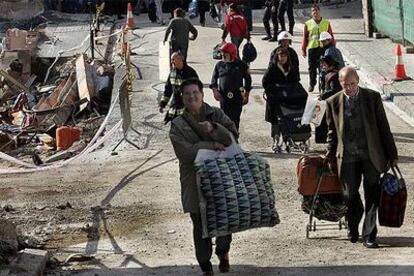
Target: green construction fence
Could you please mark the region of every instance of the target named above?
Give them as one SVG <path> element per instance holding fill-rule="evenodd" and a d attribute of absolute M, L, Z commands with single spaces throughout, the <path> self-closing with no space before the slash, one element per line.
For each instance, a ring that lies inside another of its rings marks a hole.
<path fill-rule="evenodd" d="M 372 22 L 377 31 L 383 33 L 394 40 L 405 42 L 409 42 L 414 44 L 414 0 L 371 0 L 372 16 Z"/>

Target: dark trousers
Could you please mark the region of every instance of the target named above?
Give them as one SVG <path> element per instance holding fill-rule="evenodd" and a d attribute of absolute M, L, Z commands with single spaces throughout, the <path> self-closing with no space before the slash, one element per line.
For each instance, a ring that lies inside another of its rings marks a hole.
<path fill-rule="evenodd" d="M 270 26 L 269 22 L 271 18 L 272 21 L 273 27 L 273 36 L 276 37 L 277 37 L 278 33 L 278 22 L 277 11 L 273 12 L 271 11 L 271 7 L 268 7 L 266 6 L 263 17 L 263 24 L 267 35 L 271 37 L 272 35 Z"/>
<path fill-rule="evenodd" d="M 251 1 L 244 1 L 246 2 L 242 5 L 241 6 L 242 13 L 246 20 L 248 24 L 248 28 L 250 32 L 253 30 L 253 23 L 252 6 Z"/>
<path fill-rule="evenodd" d="M 172 41 L 171 44 L 171 51 L 173 51 L 169 54 L 172 54 L 174 52 L 178 52 L 178 51 L 182 53 L 184 57 L 185 61 L 187 57 L 188 48 L 188 44 L 182 44 Z"/>
<path fill-rule="evenodd" d="M 238 130 L 239 130 L 240 118 L 242 110 L 242 104 L 237 102 L 235 103 L 230 101 L 224 100 L 223 99 L 220 103 L 220 106 L 224 113 L 234 122 L 237 129 Z"/>
<path fill-rule="evenodd" d="M 198 10 L 200 18 L 200 23 L 205 23 L 206 20 L 205 15 L 206 11 L 210 10 L 209 9 L 209 3 L 205 1 L 198 1 Z"/>
<path fill-rule="evenodd" d="M 278 16 L 279 21 L 281 26 L 281 30 L 284 31 L 286 31 L 284 15 L 286 11 L 287 13 L 287 14 L 289 22 L 289 31 L 293 36 L 293 31 L 295 23 L 293 11 L 293 0 L 281 0 L 279 7 Z"/>
<path fill-rule="evenodd" d="M 231 42 L 236 46 L 237 50 L 237 56 L 240 60 L 240 46 L 242 43 L 244 39 L 245 38 L 239 37 L 231 37 Z"/>
<path fill-rule="evenodd" d="M 341 174 L 345 189 L 344 193 L 348 208 L 346 216 L 348 223 L 349 230 L 353 233 L 357 233 L 359 224 L 362 218 L 364 211 L 364 207 L 359 192 L 360 183 L 363 178 L 363 185 L 365 201 L 365 217 L 363 227 L 362 236 L 364 240 L 375 240 L 377 233 L 376 219 L 380 196 L 380 188 L 379 181 L 380 175 L 370 160 L 364 160 L 362 161 L 347 163 L 343 163 Z"/>
<path fill-rule="evenodd" d="M 191 213 L 190 216 L 193 223 L 193 235 L 194 243 L 195 247 L 196 257 L 201 269 L 203 272 L 212 271 L 212 265 L 210 261 L 212 254 L 212 239 L 210 238 L 202 239 L 202 225 L 201 218 L 200 214 L 196 213 Z M 215 254 L 219 256 L 226 254 L 229 252 L 232 239 L 232 235 L 226 235 L 228 236 L 216 237 L 216 243 Z"/>
<path fill-rule="evenodd" d="M 311 86 L 315 86 L 317 82 L 318 71 L 320 67 L 320 63 L 319 61 L 322 49 L 318 47 L 319 48 L 316 48 L 308 49 L 308 65 L 310 84 Z"/>
<path fill-rule="evenodd" d="M 274 138 L 276 137 L 274 136 L 280 136 L 280 131 L 279 124 L 277 123 L 272 123 L 271 126 L 271 137 Z"/>

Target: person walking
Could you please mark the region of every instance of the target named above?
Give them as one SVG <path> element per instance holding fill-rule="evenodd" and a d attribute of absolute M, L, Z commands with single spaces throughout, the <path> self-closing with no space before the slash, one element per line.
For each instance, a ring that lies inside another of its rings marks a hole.
<path fill-rule="evenodd" d="M 196 71 L 185 62 L 184 55 L 180 52 L 174 52 L 171 56 L 171 71 L 166 82 L 164 91 L 161 100 L 159 104 L 159 109 L 160 113 L 163 113 L 169 102 L 170 104 L 169 108 L 164 120 L 166 124 L 171 121 L 176 117 L 183 114 L 184 109 L 184 105 L 182 99 L 182 95 L 181 86 L 182 82 L 188 79 L 194 78 L 198 78 Z"/>
<path fill-rule="evenodd" d="M 265 3 L 265 8 L 263 18 L 263 24 L 266 32 L 266 36 L 262 38 L 262 40 L 277 41 L 278 29 L 278 20 L 277 13 L 279 2 L 279 0 L 266 0 Z M 273 26 L 273 37 L 272 35 L 271 28 L 269 23 L 270 19 L 271 19 Z"/>
<path fill-rule="evenodd" d="M 278 114 L 277 110 L 280 103 L 279 99 L 280 97 L 281 88 L 294 87 L 300 82 L 300 75 L 299 68 L 293 67 L 288 49 L 284 47 L 280 47 L 275 53 L 274 58 L 265 73 L 262 80 L 262 84 L 265 91 L 266 99 L 267 97 L 266 104 L 265 120 L 271 124 L 271 136 L 273 140 L 272 150 L 276 152 L 280 151 L 280 139 L 281 131 L 280 133 Z"/>
<path fill-rule="evenodd" d="M 323 81 L 324 85 L 321 92 L 319 96 L 319 100 L 325 100 L 342 90 L 342 88 L 339 81 L 339 77 L 338 73 L 340 69 L 337 61 L 331 56 L 327 55 L 321 57 L 321 68 L 324 73 L 324 79 Z M 328 127 L 326 121 L 326 116 L 324 116 L 319 126 L 315 127 L 315 143 L 326 143 L 327 139 Z"/>
<path fill-rule="evenodd" d="M 199 206 L 200 201 L 198 196 L 196 175 L 194 161 L 199 149 L 223 150 L 232 143 L 232 135 L 236 140 L 238 137 L 238 133 L 234 124 L 219 108 L 213 107 L 204 102 L 203 83 L 197 79 L 190 79 L 183 82 L 181 86 L 183 102 L 185 107 L 183 115 L 176 118 L 172 121 L 169 136 L 175 153 L 179 161 L 179 168 L 181 187 L 181 199 L 184 212 L 189 213 L 193 226 L 193 237 L 196 257 L 204 276 L 210 276 L 214 275 L 212 265 L 210 260 L 212 255 L 212 238 L 202 238 L 202 224 Z M 232 239 L 232 234 L 224 236 L 217 237 L 215 241 L 215 252 L 219 259 L 219 271 L 224 273 L 230 271 L 229 256 L 229 252 Z"/>
<path fill-rule="evenodd" d="M 164 0 L 152 0 L 155 2 L 156 8 L 157 23 L 158 23 L 162 26 L 166 24 L 165 23 L 163 13 L 163 9 L 162 9 L 164 2 Z"/>
<path fill-rule="evenodd" d="M 286 12 L 288 17 L 289 23 L 289 32 L 292 36 L 293 35 L 294 27 L 295 23 L 293 11 L 293 0 L 280 0 L 280 3 L 278 11 L 278 18 L 281 26 L 281 30 L 284 31 L 286 30 L 285 21 L 285 14 Z"/>
<path fill-rule="evenodd" d="M 248 24 L 246 20 L 240 13 L 237 5 L 233 3 L 229 7 L 229 11 L 227 15 L 226 15 L 223 33 L 222 36 L 222 43 L 225 44 L 227 35 L 230 34 L 231 42 L 236 46 L 237 50 L 237 55 L 239 55 L 239 48 L 242 42 L 245 37 L 250 42 L 250 33 L 248 29 Z"/>
<path fill-rule="evenodd" d="M 221 48 L 223 55 L 223 60 L 218 62 L 215 67 L 213 73 L 210 88 L 213 90 L 214 98 L 220 102 L 220 107 L 224 112 L 235 124 L 237 129 L 239 129 L 240 121 L 240 116 L 242 111 L 242 107 L 248 103 L 252 80 L 248 69 L 248 65 L 239 59 L 237 57 L 237 47 L 232 43 L 225 43 Z"/>
<path fill-rule="evenodd" d="M 331 169 L 336 162 L 339 177 L 344 185 L 344 193 L 348 208 L 346 216 L 349 232 L 350 241 L 355 244 L 359 238 L 359 224 L 364 213 L 364 206 L 360 197 L 359 190 L 362 178 L 365 198 L 365 217 L 362 232 L 364 246 L 368 248 L 378 248 L 377 238 L 377 213 L 380 197 L 381 188 L 379 184 L 380 174 L 385 172 L 389 166 L 396 166 L 398 162 L 398 155 L 395 143 L 386 115 L 380 94 L 376 92 L 359 86 L 359 77 L 357 71 L 351 67 L 343 67 L 339 73 L 339 81 L 344 89 L 327 100 L 326 116 L 328 127 L 328 139 L 327 156 Z"/>
<path fill-rule="evenodd" d="M 198 32 L 197 30 L 188 19 L 184 18 L 185 14 L 184 10 L 179 8 L 174 11 L 174 18 L 170 21 L 165 33 L 164 45 L 167 40 L 171 32 L 171 44 L 172 52 L 180 51 L 183 55 L 185 60 L 187 60 L 187 54 L 188 50 L 189 40 L 194 40 L 197 38 Z M 189 36 L 190 32 L 192 35 L 191 37 Z"/>
<path fill-rule="evenodd" d="M 335 63 L 335 66 L 338 71 L 344 67 L 345 67 L 345 65 L 343 57 L 341 51 L 337 48 L 336 47 L 331 35 L 327 32 L 322 32 L 320 35 L 320 40 L 322 44 L 321 54 L 320 59 L 320 70 L 319 75 L 320 73 L 319 82 L 319 88 L 320 92 L 324 92 L 325 88 L 325 81 L 327 73 L 326 68 L 328 68 L 329 67 L 324 67 L 323 64 L 322 58 L 329 56 L 334 59 Z"/>
<path fill-rule="evenodd" d="M 198 9 L 200 20 L 200 24 L 203 28 L 205 26 L 206 20 L 205 14 L 208 10 L 209 11 L 210 4 L 209 0 L 197 0 Z"/>
<path fill-rule="evenodd" d="M 341 52 L 336 46 L 332 36 L 329 32 L 323 32 L 321 33 L 320 34 L 320 39 L 319 39 L 322 44 L 322 52 L 321 56 L 330 56 L 337 62 L 338 68 L 338 69 L 342 69 L 345 65 L 344 59 L 342 54 Z"/>
<path fill-rule="evenodd" d="M 278 47 L 271 52 L 269 63 L 269 67 L 274 61 L 274 57 L 278 49 L 282 48 L 286 48 L 288 51 L 289 55 L 289 59 L 291 63 L 293 70 L 300 72 L 299 71 L 299 59 L 297 54 L 293 47 L 290 47 L 292 40 L 292 36 L 289 32 L 285 31 L 283 31 L 279 33 L 278 38 L 278 43 L 279 43 Z"/>
<path fill-rule="evenodd" d="M 322 45 L 319 39 L 320 33 L 325 32 L 329 32 L 333 40 L 334 38 L 330 23 L 327 19 L 322 18 L 320 13 L 320 9 L 318 5 L 314 4 L 311 9 L 312 18 L 305 22 L 305 25 L 303 33 L 302 46 L 302 57 L 308 57 L 309 81 L 309 85 L 308 92 L 313 92 L 314 88 L 317 83 L 318 72 L 320 64 L 319 59 L 321 55 Z"/>

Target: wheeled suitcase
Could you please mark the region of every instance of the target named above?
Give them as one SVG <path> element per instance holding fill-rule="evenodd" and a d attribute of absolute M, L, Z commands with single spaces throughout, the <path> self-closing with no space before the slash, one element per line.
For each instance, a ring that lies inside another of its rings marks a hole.
<path fill-rule="evenodd" d="M 337 175 L 329 170 L 326 160 L 322 156 L 318 155 L 305 155 L 300 158 L 298 162 L 296 170 L 298 179 L 298 190 L 301 195 L 305 196 L 309 196 L 314 195 L 316 190 L 317 190 L 319 178 L 321 177 L 321 181 L 318 193 L 321 194 L 328 194 L 343 193 L 343 188 Z"/>

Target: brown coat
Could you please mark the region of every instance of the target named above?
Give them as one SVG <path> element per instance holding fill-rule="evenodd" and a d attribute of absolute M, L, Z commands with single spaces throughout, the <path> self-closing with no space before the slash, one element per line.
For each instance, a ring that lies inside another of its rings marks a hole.
<path fill-rule="evenodd" d="M 199 213 L 199 201 L 196 180 L 196 175 L 194 165 L 195 158 L 199 149 L 214 149 L 214 141 L 218 142 L 227 146 L 231 144 L 231 132 L 237 140 L 238 133 L 234 123 L 226 116 L 222 110 L 216 107 L 212 107 L 204 103 L 202 113 L 200 117 L 200 121 L 208 120 L 214 124 L 215 128 L 210 134 L 200 133 L 201 129 L 196 129 L 197 122 L 190 114 L 192 126 L 182 117 L 188 115 L 188 112 L 174 119 L 171 124 L 170 134 L 169 134 L 175 153 L 178 158 L 179 162 L 181 189 L 181 197 L 184 212 Z"/>
<path fill-rule="evenodd" d="M 363 122 L 368 144 L 368 151 L 370 160 L 379 173 L 384 172 L 389 162 L 398 158 L 397 149 L 390 128 L 383 105 L 380 94 L 371 90 L 363 88 L 359 88 L 359 93 L 358 97 L 361 97 L 361 111 L 363 118 Z M 328 127 L 328 155 L 337 157 L 338 171 L 340 176 L 341 170 L 344 147 L 343 138 L 344 140 L 344 105 L 345 97 L 343 89 L 342 91 L 329 98 L 327 102 L 326 116 Z"/>

